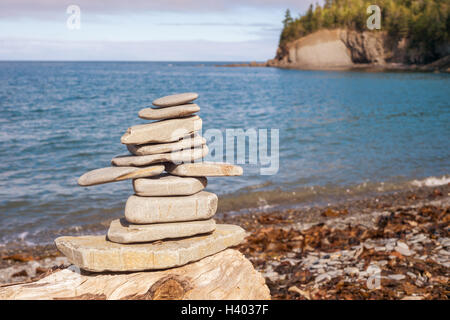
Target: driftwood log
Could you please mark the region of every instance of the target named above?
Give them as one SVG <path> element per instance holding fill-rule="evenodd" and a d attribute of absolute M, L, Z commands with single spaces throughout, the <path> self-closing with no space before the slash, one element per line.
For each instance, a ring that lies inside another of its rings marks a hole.
<path fill-rule="evenodd" d="M 270 293 L 263 277 L 239 251 L 232 249 L 228 249 L 198 261 L 181 267 L 159 271 L 138 272 L 130 273 L 93 273 L 81 272 L 74 266 L 55 272 L 36 282 L 0 287 L 0 299 L 146 299 L 150 300 L 191 299 L 270 299 Z"/>

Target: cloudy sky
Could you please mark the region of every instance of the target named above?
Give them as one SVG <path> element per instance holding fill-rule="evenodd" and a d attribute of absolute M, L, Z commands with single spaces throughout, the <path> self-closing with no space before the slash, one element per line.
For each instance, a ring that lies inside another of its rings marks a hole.
<path fill-rule="evenodd" d="M 305 12 L 312 0 L 132 0 L 0 0 L 0 60 L 129 60 L 152 61 L 234 61 L 265 60 L 274 57 L 285 9 L 290 8 L 294 16 Z M 77 5 L 80 9 L 80 28 L 71 30 L 67 26 L 67 19 L 72 26 L 76 22 L 66 10 L 71 5 Z"/>

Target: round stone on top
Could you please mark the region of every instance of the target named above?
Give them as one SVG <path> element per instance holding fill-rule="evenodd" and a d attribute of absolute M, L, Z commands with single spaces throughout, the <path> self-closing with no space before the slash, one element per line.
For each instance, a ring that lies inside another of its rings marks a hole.
<path fill-rule="evenodd" d="M 188 103 L 198 98 L 198 94 L 196 93 L 190 92 L 188 93 L 176 94 L 163 97 L 157 99 L 152 102 L 153 105 L 159 107 L 167 107 L 180 105 Z"/>

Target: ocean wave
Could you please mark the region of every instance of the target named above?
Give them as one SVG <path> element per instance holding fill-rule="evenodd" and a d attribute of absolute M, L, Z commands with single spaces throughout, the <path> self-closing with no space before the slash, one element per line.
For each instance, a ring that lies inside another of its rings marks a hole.
<path fill-rule="evenodd" d="M 303 205 L 326 204 L 348 199 L 352 199 L 393 192 L 409 190 L 419 187 L 430 187 L 444 185 L 450 183 L 450 176 L 446 175 L 440 177 L 429 177 L 422 180 L 412 180 L 401 177 L 397 177 L 391 180 L 378 182 L 368 181 L 352 185 L 343 185 L 331 184 L 283 188 L 279 187 L 270 189 L 262 189 L 246 187 L 235 193 L 221 196 L 219 202 L 219 212 L 262 211 L 269 210 L 280 206 Z"/>
<path fill-rule="evenodd" d="M 429 177 L 422 180 L 414 180 L 410 183 L 414 186 L 419 187 L 431 187 L 445 185 L 450 183 L 450 176 L 445 175 L 441 177 Z"/>

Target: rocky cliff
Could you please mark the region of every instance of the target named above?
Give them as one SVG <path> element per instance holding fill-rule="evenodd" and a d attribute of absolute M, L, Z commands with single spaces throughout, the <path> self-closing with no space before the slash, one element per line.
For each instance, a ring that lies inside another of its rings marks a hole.
<path fill-rule="evenodd" d="M 408 45 L 408 39 L 393 40 L 385 32 L 379 31 L 367 31 L 361 32 L 344 29 L 327 30 L 323 29 L 288 43 L 283 47 L 278 48 L 275 58 L 267 62 L 268 66 L 305 69 L 320 69 L 351 68 L 360 65 L 386 66 L 391 65 L 408 65 L 420 63 L 420 59 L 423 54 L 420 49 L 407 49 Z M 446 48 L 442 48 L 442 56 L 448 55 L 450 50 L 447 46 Z"/>

